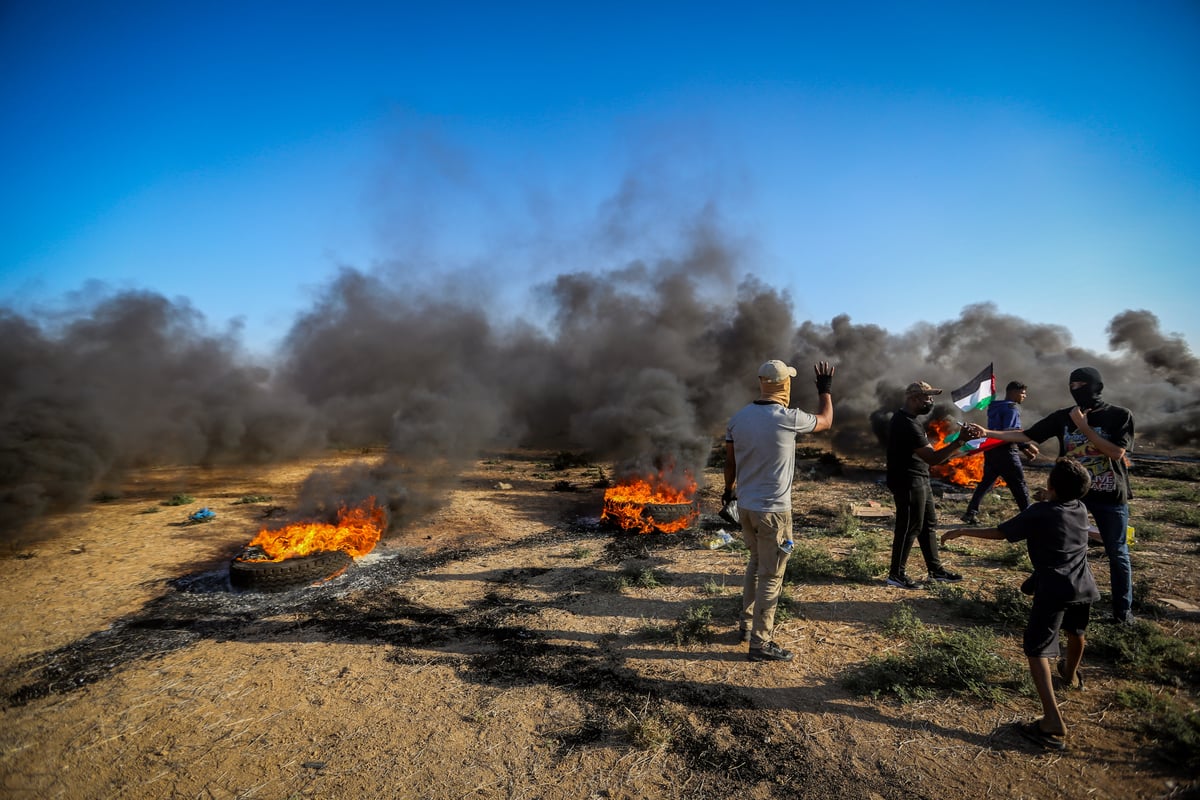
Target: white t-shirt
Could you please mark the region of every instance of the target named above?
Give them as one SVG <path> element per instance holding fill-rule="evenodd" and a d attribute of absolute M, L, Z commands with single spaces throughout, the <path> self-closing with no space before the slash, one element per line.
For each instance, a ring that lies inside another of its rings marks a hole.
<path fill-rule="evenodd" d="M 815 416 L 799 409 L 787 409 L 775 402 L 755 403 L 743 407 L 730 419 L 725 439 L 733 443 L 736 463 L 736 486 L 739 507 L 762 513 L 790 511 L 797 435 L 814 431 L 817 421 Z"/>

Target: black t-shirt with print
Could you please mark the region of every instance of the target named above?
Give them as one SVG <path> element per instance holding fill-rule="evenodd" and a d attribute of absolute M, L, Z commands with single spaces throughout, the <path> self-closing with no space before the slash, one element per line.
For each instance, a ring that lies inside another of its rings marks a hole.
<path fill-rule="evenodd" d="M 890 424 L 887 451 L 887 484 L 892 490 L 905 489 L 916 481 L 929 479 L 929 465 L 914 453 L 930 443 L 923 424 L 913 415 L 901 407 L 893 414 Z"/>
<path fill-rule="evenodd" d="M 1088 517 L 1086 509 L 1078 499 L 1067 503 L 1049 502 L 1035 503 L 1013 518 L 1001 523 L 997 527 L 1009 542 L 1027 541 L 1030 559 L 1034 567 L 1035 585 L 1034 594 L 1044 599 L 1062 603 L 1093 602 L 1099 600 L 1099 592 L 1087 561 L 1088 545 Z"/>
<path fill-rule="evenodd" d="M 1127 505 L 1130 497 L 1128 467 L 1123 459 L 1116 462 L 1099 452 L 1070 419 L 1071 406 L 1054 412 L 1023 431 L 1029 438 L 1039 443 L 1053 437 L 1058 439 L 1060 457 L 1068 456 L 1080 461 L 1093 477 L 1087 497 L 1089 503 L 1117 505 Z M 1103 403 L 1087 413 L 1088 423 L 1102 438 L 1126 450 L 1132 449 L 1134 438 L 1134 422 L 1132 413 L 1126 408 Z"/>

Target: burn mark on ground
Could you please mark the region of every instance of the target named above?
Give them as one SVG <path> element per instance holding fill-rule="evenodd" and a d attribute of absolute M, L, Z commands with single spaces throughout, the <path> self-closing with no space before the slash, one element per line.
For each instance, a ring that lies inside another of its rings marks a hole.
<path fill-rule="evenodd" d="M 626 663 L 629 644 L 644 645 L 639 636 L 602 635 L 592 646 L 552 640 L 533 623 L 547 609 L 567 610 L 579 592 L 561 592 L 548 601 L 530 602 L 518 596 L 525 584 L 552 571 L 540 568 L 506 569 L 488 580 L 492 588 L 454 614 L 431 608 L 406 593 L 406 580 L 482 554 L 483 549 L 457 549 L 434 554 L 378 562 L 350 572 L 340 585 L 275 594 L 241 594 L 230 591 L 226 579 L 216 572 L 186 576 L 135 615 L 59 649 L 32 656 L 0 678 L 6 704 L 16 706 L 97 683 L 132 662 L 162 657 L 200 641 L 278 641 L 317 630 L 333 641 L 377 643 L 391 647 L 388 658 L 396 663 L 441 661 L 454 667 L 462 679 L 487 686 L 544 686 L 571 693 L 585 708 L 584 720 L 576 729 L 552 734 L 561 754 L 595 745 L 634 747 L 629 734 L 630 709 L 647 708 L 672 732 L 664 746 L 702 776 L 707 796 L 735 796 L 751 784 L 770 785 L 775 797 L 901 797 L 896 783 L 881 779 L 867 782 L 829 765 L 803 741 L 779 733 L 773 715 L 763 713 L 752 692 L 726 686 L 646 676 Z M 616 535 L 606 546 L 603 562 L 652 557 L 657 551 L 680 546 L 681 535 Z M 596 528 L 565 526 L 502 547 L 523 548 L 596 534 Z"/>

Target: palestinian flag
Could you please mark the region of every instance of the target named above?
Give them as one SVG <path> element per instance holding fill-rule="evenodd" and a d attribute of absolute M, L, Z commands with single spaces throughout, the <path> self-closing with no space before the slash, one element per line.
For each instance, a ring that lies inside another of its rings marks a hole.
<path fill-rule="evenodd" d="M 1008 444 L 1002 440 L 989 437 L 969 440 L 962 442 L 960 447 L 959 452 L 964 453 L 985 452 L 999 446 Z"/>
<path fill-rule="evenodd" d="M 1006 444 L 1003 440 L 989 437 L 979 438 L 967 440 L 961 438 L 962 428 L 945 437 L 942 443 L 948 444 L 958 441 L 960 445 L 959 452 L 965 454 L 977 452 L 985 452 L 999 446 Z"/>
<path fill-rule="evenodd" d="M 954 404 L 964 412 L 976 409 L 986 409 L 990 404 L 995 394 L 995 380 L 993 372 L 993 365 L 989 364 L 986 368 L 965 384 L 951 392 L 951 398 Z"/>

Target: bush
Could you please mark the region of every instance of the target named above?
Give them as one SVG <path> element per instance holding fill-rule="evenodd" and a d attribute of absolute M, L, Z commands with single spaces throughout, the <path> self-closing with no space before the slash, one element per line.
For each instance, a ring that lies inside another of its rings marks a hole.
<path fill-rule="evenodd" d="M 649 589 L 657 588 L 664 583 L 662 574 L 650 567 L 635 567 L 627 567 L 621 574 L 611 579 L 609 588 L 613 591 L 620 592 L 633 587 Z"/>
<path fill-rule="evenodd" d="M 1193 684 L 1200 680 L 1200 658 L 1197 642 L 1166 635 L 1156 623 L 1139 619 L 1132 625 L 1096 625 L 1088 628 L 1086 657 L 1105 659 L 1119 663 L 1133 674 L 1166 685 L 1179 685 L 1185 682 Z"/>
<path fill-rule="evenodd" d="M 992 632 L 982 627 L 950 632 L 926 627 L 913 617 L 913 621 L 899 622 L 909 633 L 909 642 L 901 652 L 883 656 L 873 656 L 864 664 L 851 670 L 841 681 L 849 691 L 877 698 L 885 694 L 895 695 L 901 702 L 932 698 L 944 692 L 975 697 L 990 702 L 1003 702 L 1011 692 L 1023 688 L 1028 681 L 1022 668 L 996 654 L 997 644 Z"/>
<path fill-rule="evenodd" d="M 1149 520 L 1167 522 L 1183 527 L 1200 528 L 1200 510 L 1193 505 L 1169 505 L 1156 509 L 1150 509 L 1142 513 L 1142 517 Z"/>
<path fill-rule="evenodd" d="M 797 542 L 785 570 L 784 580 L 794 582 L 804 579 L 836 577 L 840 573 L 836 563 L 828 552 L 821 548 L 803 543 Z"/>
<path fill-rule="evenodd" d="M 1164 760 L 1180 768 L 1193 776 L 1200 774 L 1200 712 L 1195 710 L 1184 711 L 1173 705 L 1162 713 L 1153 716 L 1139 727 L 1139 731 L 1155 744 L 1157 754 Z"/>
<path fill-rule="evenodd" d="M 998 553 L 986 557 L 1006 568 L 1020 571 L 1031 572 L 1033 568 L 1029 558 L 1027 546 L 1023 544 L 1006 543 L 1005 547 Z"/>
<path fill-rule="evenodd" d="M 272 496 L 260 494 L 245 495 L 232 503 L 235 504 L 250 504 L 264 502 L 268 502 L 274 499 Z"/>
<path fill-rule="evenodd" d="M 681 646 L 693 643 L 705 644 L 711 641 L 713 634 L 711 627 L 712 617 L 712 607 L 708 605 L 701 605 L 688 608 L 676 621 L 673 631 L 674 643 Z"/>
<path fill-rule="evenodd" d="M 1032 599 L 1022 594 L 1017 586 L 999 583 L 968 592 L 963 586 L 954 584 L 936 584 L 930 588 L 935 596 L 951 607 L 954 612 L 964 618 L 998 624 L 1006 628 L 1023 629 L 1027 622 L 1032 605 Z"/>
<path fill-rule="evenodd" d="M 172 496 L 169 500 L 163 501 L 161 505 L 168 506 L 178 506 L 190 504 L 195 502 L 195 498 L 193 496 L 186 494 L 177 494 Z"/>

